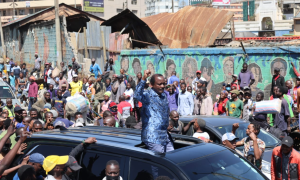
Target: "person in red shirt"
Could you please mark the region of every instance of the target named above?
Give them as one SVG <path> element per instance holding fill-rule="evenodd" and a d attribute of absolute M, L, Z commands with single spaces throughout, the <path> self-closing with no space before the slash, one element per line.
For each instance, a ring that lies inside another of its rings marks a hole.
<path fill-rule="evenodd" d="M 228 92 L 226 90 L 222 90 L 224 91 L 221 91 L 220 98 L 218 104 L 218 114 L 222 116 L 226 116 L 226 104 L 228 100 Z"/>
<path fill-rule="evenodd" d="M 119 102 L 121 102 L 117 105 L 118 107 L 118 111 L 121 115 L 121 119 L 124 121 L 130 116 L 132 111 L 132 107 L 130 103 L 124 100 L 126 100 L 126 99 L 124 95 L 121 95 L 119 98 Z"/>
<path fill-rule="evenodd" d="M 240 90 L 240 86 L 239 86 L 237 78 L 239 77 L 235 74 L 233 74 L 232 77 L 233 80 L 230 85 L 231 85 L 231 90 L 233 86 L 236 86 L 236 89 L 239 90 Z"/>

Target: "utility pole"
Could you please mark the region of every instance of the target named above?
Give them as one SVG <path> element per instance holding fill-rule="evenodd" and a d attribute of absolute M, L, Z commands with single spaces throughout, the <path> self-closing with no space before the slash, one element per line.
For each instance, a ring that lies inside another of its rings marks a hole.
<path fill-rule="evenodd" d="M 2 24 L 1 17 L 1 13 L 0 15 L 0 29 L 1 33 L 0 31 L 1 36 L 1 40 L 2 48 L 3 52 L 2 57 L 4 60 L 5 63 L 6 59 L 6 50 L 4 42 L 3 33 Z"/>
<path fill-rule="evenodd" d="M 76 7 L 76 0 L 75 1 L 75 9 Z"/>
<path fill-rule="evenodd" d="M 54 0 L 55 4 L 55 19 L 56 33 L 56 37 L 57 53 L 56 51 L 57 55 L 57 59 L 56 66 L 60 69 L 61 69 L 60 64 L 62 62 L 62 58 L 61 43 L 61 34 L 60 27 L 59 10 L 59 5 L 58 0 Z"/>
<path fill-rule="evenodd" d="M 174 13 L 174 0 L 172 0 L 172 13 Z"/>
<path fill-rule="evenodd" d="M 18 5 L 18 4 L 14 2 L 14 0 L 13 1 L 9 6 L 13 6 L 13 14 L 12 17 L 14 21 L 15 19 L 15 5 L 19 6 Z"/>

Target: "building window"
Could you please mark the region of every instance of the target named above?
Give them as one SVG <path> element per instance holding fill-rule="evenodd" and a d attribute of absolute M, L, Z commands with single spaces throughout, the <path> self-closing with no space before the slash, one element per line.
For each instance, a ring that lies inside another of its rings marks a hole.
<path fill-rule="evenodd" d="M 136 16 L 138 11 L 138 10 L 132 10 L 132 11 Z"/>
<path fill-rule="evenodd" d="M 18 15 L 17 12 L 17 10 L 15 10 L 15 16 Z"/>
<path fill-rule="evenodd" d="M 168 6 L 166 6 L 166 9 L 168 9 Z"/>
<path fill-rule="evenodd" d="M 25 15 L 25 10 L 24 9 L 20 9 L 19 11 L 19 15 Z"/>
<path fill-rule="evenodd" d="M 137 3 L 137 0 L 131 0 L 131 4 L 134 5 L 138 4 Z"/>
<path fill-rule="evenodd" d="M 2 16 L 6 16 L 6 11 L 4 9 L 2 12 Z"/>
<path fill-rule="evenodd" d="M 33 14 L 33 9 L 29 9 L 29 14 Z"/>
<path fill-rule="evenodd" d="M 124 9 L 116 9 L 117 13 L 121 13 L 123 10 Z"/>
<path fill-rule="evenodd" d="M 296 20 L 296 24 L 300 24 L 300 20 Z"/>

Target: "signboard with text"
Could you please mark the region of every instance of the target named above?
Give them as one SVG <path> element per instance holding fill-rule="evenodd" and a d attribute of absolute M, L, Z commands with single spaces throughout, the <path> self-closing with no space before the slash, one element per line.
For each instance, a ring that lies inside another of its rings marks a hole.
<path fill-rule="evenodd" d="M 220 6 L 221 5 L 226 5 L 224 6 L 229 5 L 230 5 L 230 0 L 213 0 L 212 4 L 213 6 L 216 5 Z"/>
<path fill-rule="evenodd" d="M 104 12 L 104 0 L 84 0 L 84 11 L 89 12 Z"/>

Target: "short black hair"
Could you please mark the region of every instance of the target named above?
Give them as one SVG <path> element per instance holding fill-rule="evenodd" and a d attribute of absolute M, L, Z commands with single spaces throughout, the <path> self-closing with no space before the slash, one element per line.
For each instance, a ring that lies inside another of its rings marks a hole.
<path fill-rule="evenodd" d="M 38 112 L 37 109 L 33 108 L 31 108 L 29 112 Z"/>
<path fill-rule="evenodd" d="M 106 115 L 107 116 L 112 115 L 111 111 L 107 110 L 103 112 L 103 116 Z"/>
<path fill-rule="evenodd" d="M 247 63 L 243 63 L 243 67 L 244 65 L 248 66 L 248 64 Z"/>
<path fill-rule="evenodd" d="M 82 115 L 82 113 L 77 111 L 74 115 L 75 118 L 77 115 Z"/>
<path fill-rule="evenodd" d="M 207 92 L 207 88 L 205 87 L 201 87 L 198 89 L 205 91 L 203 92 Z"/>
<path fill-rule="evenodd" d="M 18 128 L 15 132 L 17 137 L 18 136 L 23 132 L 21 131 L 24 131 L 24 128 L 25 127 L 22 127 Z M 22 130 L 22 129 L 23 129 L 23 130 Z"/>
<path fill-rule="evenodd" d="M 26 63 L 21 64 L 24 65 L 26 66 Z"/>
<path fill-rule="evenodd" d="M 287 94 L 288 90 L 287 88 L 282 86 L 278 86 L 278 90 L 283 94 Z"/>
<path fill-rule="evenodd" d="M 106 166 L 110 165 L 119 166 L 119 165 L 118 161 L 114 160 L 109 160 L 106 164 Z"/>
<path fill-rule="evenodd" d="M 132 126 L 135 126 L 137 124 L 136 119 L 134 116 L 129 116 L 126 120 L 125 125 L 130 127 L 131 128 L 135 128 Z"/>
<path fill-rule="evenodd" d="M 106 78 L 106 80 L 110 80 L 111 82 L 111 78 Z"/>
<path fill-rule="evenodd" d="M 258 92 L 257 95 L 259 95 L 260 94 L 263 100 L 264 98 L 264 93 L 262 92 Z"/>
<path fill-rule="evenodd" d="M 169 120 L 169 124 L 172 124 L 170 125 L 175 126 L 175 123 L 171 120 Z"/>
<path fill-rule="evenodd" d="M 183 85 L 187 86 L 186 85 L 185 81 L 184 83 L 181 83 L 180 86 Z"/>
<path fill-rule="evenodd" d="M 156 74 L 152 75 L 152 77 L 150 79 L 150 84 L 153 85 L 154 85 L 155 81 L 155 78 L 158 77 L 163 77 L 163 75 L 161 74 Z"/>
<path fill-rule="evenodd" d="M 5 130 L 7 130 L 11 123 L 11 119 L 7 118 L 4 122 L 3 126 L 4 125 L 5 126 Z"/>
<path fill-rule="evenodd" d="M 174 73 L 176 76 L 176 71 L 171 72 Z"/>
<path fill-rule="evenodd" d="M 44 117 L 45 119 L 48 114 L 52 114 L 53 116 L 53 113 L 49 111 L 44 114 Z"/>
<path fill-rule="evenodd" d="M 249 123 L 252 124 L 254 129 L 257 133 L 256 134 L 257 136 L 260 132 L 260 125 L 255 123 Z"/>
<path fill-rule="evenodd" d="M 34 125 L 38 124 L 42 125 L 42 124 L 39 120 L 35 120 L 33 124 Z"/>

